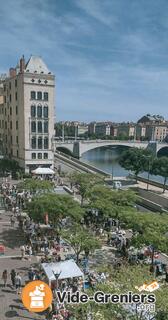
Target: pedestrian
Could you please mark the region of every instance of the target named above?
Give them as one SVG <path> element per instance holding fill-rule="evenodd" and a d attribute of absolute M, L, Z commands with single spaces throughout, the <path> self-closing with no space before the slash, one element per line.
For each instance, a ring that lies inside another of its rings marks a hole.
<path fill-rule="evenodd" d="M 25 255 L 25 246 L 23 244 L 20 248 L 21 252 L 21 258 L 24 259 Z"/>
<path fill-rule="evenodd" d="M 11 227 L 14 227 L 15 222 L 15 218 L 13 214 L 10 219 L 11 225 Z"/>
<path fill-rule="evenodd" d="M 2 274 L 2 278 L 4 283 L 4 287 L 6 287 L 7 280 L 8 276 L 7 270 L 5 269 Z"/>
<path fill-rule="evenodd" d="M 34 279 L 35 273 L 33 267 L 30 267 L 32 268 L 28 271 L 28 275 L 29 281 L 33 281 Z"/>
<path fill-rule="evenodd" d="M 21 277 L 19 273 L 18 272 L 15 278 L 15 283 L 17 295 L 18 294 L 22 293 L 21 292 L 21 281 L 22 281 Z"/>
<path fill-rule="evenodd" d="M 16 271 L 13 269 L 12 269 L 10 274 L 11 278 L 12 286 L 15 287 L 15 283 Z"/>

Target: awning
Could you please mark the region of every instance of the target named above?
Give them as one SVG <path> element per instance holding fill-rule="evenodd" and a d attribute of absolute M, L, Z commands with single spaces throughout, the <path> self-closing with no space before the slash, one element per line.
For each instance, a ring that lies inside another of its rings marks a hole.
<path fill-rule="evenodd" d="M 32 171 L 33 174 L 40 175 L 52 175 L 56 173 L 52 170 L 53 169 L 42 167 L 38 167 L 37 169 L 33 170 Z"/>
<path fill-rule="evenodd" d="M 84 277 L 84 274 L 73 260 L 66 260 L 66 261 L 47 263 L 42 263 L 42 267 L 49 281 L 50 282 L 54 280 L 56 280 L 56 278 L 54 274 L 59 274 L 58 279 L 59 280 L 69 278 L 80 277 Z"/>

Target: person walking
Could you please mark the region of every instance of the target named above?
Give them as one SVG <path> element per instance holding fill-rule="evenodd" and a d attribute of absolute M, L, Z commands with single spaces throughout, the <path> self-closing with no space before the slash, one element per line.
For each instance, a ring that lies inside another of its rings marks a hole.
<path fill-rule="evenodd" d="M 16 271 L 13 269 L 12 269 L 10 274 L 11 278 L 12 286 L 15 287 L 15 283 Z"/>
<path fill-rule="evenodd" d="M 21 251 L 21 258 L 24 259 L 25 257 L 25 246 L 23 244 L 20 249 Z"/>
<path fill-rule="evenodd" d="M 4 287 L 6 287 L 8 275 L 7 270 L 4 270 L 2 274 L 2 279 L 4 283 Z"/>
<path fill-rule="evenodd" d="M 21 277 L 19 273 L 18 272 L 15 278 L 16 293 L 19 294 L 21 293 L 21 285 L 22 281 Z"/>
<path fill-rule="evenodd" d="M 13 214 L 10 219 L 11 225 L 11 227 L 14 227 L 15 223 L 15 218 Z"/>

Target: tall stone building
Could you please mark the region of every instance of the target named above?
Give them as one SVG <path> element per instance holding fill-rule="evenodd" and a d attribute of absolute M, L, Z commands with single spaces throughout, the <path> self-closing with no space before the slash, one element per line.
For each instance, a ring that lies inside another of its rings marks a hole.
<path fill-rule="evenodd" d="M 9 73 L 2 82 L 3 90 L 1 88 L 1 97 L 3 94 L 3 102 L 1 98 L 0 111 L 0 138 L 3 144 L 3 149 L 6 156 L 17 161 L 21 167 L 25 169 L 25 172 L 29 172 L 39 166 L 43 166 L 48 167 L 53 166 L 54 159 L 53 154 L 52 140 L 54 135 L 54 109 L 55 77 L 48 69 L 41 57 L 31 56 L 26 64 L 25 60 L 23 56 L 16 68 L 10 68 Z"/>

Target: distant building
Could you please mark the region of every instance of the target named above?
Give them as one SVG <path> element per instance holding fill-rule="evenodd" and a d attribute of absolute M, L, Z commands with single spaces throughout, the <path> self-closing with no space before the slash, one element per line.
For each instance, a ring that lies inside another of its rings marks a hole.
<path fill-rule="evenodd" d="M 120 137 L 131 138 L 135 137 L 136 127 L 137 126 L 133 123 L 120 123 L 122 124 L 118 124 L 117 132 L 117 136 L 118 138 Z"/>
<path fill-rule="evenodd" d="M 103 122 L 99 122 L 101 123 L 96 123 L 95 130 L 95 134 L 98 135 L 106 136 L 110 136 L 110 132 L 111 124 Z"/>
<path fill-rule="evenodd" d="M 91 122 L 90 124 L 89 122 L 88 129 L 88 134 L 91 135 L 95 134 L 96 124 L 96 122 Z"/>
<path fill-rule="evenodd" d="M 48 69 L 41 57 L 31 56 L 26 64 L 24 57 L 20 58 L 20 63 L 14 68 L 10 68 L 8 76 L 4 78 L 2 82 L 3 86 L 1 102 L 0 113 L 0 136 L 4 146 L 5 155 L 14 160 L 18 161 L 19 165 L 24 168 L 25 172 L 29 172 L 33 169 L 39 166 L 53 166 L 54 156 L 53 158 L 52 140 L 54 133 L 54 107 L 55 101 L 54 97 L 55 85 L 55 77 Z"/>
<path fill-rule="evenodd" d="M 163 117 L 159 115 L 152 115 L 148 114 L 144 116 L 137 121 L 138 125 L 139 123 L 144 124 L 149 124 L 153 123 L 157 124 L 155 123 L 159 124 L 164 122 L 164 117 Z"/>

